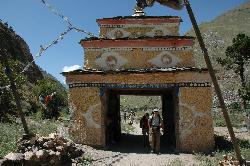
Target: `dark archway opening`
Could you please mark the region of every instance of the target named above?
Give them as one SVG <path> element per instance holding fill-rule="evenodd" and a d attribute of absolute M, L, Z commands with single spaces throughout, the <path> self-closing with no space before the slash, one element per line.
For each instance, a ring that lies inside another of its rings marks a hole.
<path fill-rule="evenodd" d="M 106 144 L 110 150 L 122 152 L 147 153 L 148 153 L 149 147 L 144 147 L 142 142 L 143 138 L 142 134 L 138 135 L 129 134 L 123 133 L 121 128 L 122 124 L 122 120 L 120 103 L 120 99 L 121 95 L 149 96 L 160 96 L 162 107 L 161 114 L 164 124 L 164 133 L 161 137 L 161 153 L 173 153 L 176 148 L 176 132 L 177 134 L 176 128 L 177 118 L 176 114 L 177 102 L 176 89 L 110 89 L 106 91 L 107 100 L 106 105 L 107 103 L 106 110 Z M 148 112 L 151 113 L 149 110 L 155 106 L 151 106 L 148 110 Z"/>

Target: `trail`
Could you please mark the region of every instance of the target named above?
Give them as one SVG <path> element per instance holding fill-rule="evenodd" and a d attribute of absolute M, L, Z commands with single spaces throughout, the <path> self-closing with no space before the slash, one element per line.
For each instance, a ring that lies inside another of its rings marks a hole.
<path fill-rule="evenodd" d="M 161 148 L 162 155 L 152 154 L 151 155 L 149 146 L 145 147 L 143 146 L 141 129 L 137 123 L 134 123 L 132 126 L 134 127 L 134 131 L 130 134 L 123 134 L 120 142 L 111 146 L 109 148 L 100 150 L 85 146 L 84 151 L 93 159 L 92 166 L 107 166 L 105 165 L 112 166 L 169 166 L 179 165 L 192 166 L 198 166 L 198 162 L 194 159 L 192 154 L 176 153 L 174 151 L 171 147 Z M 163 143 L 164 145 L 164 140 Z"/>

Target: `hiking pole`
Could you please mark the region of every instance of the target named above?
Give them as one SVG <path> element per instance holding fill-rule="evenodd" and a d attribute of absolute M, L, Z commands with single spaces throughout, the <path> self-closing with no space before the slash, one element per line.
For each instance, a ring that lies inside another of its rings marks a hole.
<path fill-rule="evenodd" d="M 200 46 L 203 52 L 204 58 L 207 66 L 217 95 L 226 124 L 230 135 L 231 139 L 236 155 L 237 158 L 241 165 L 245 162 L 241 155 L 241 153 L 238 145 L 237 142 L 232 126 L 227 110 L 226 105 L 225 105 L 221 90 L 218 83 L 217 79 L 210 60 L 209 56 L 202 37 L 197 23 L 194 15 L 192 9 L 188 0 L 184 0 L 184 3 L 185 5 L 191 21 Z"/>

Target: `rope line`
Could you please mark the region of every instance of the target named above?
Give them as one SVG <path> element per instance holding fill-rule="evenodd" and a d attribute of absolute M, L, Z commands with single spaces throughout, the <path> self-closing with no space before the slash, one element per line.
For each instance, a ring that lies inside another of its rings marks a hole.
<path fill-rule="evenodd" d="M 25 67 L 20 73 L 21 74 L 28 70 L 28 69 L 32 64 L 34 62 L 40 57 L 42 56 L 42 55 L 47 49 L 56 44 L 58 44 L 59 41 L 63 40 L 65 35 L 70 32 L 73 28 L 69 27 L 68 28 L 68 29 L 62 33 L 54 40 L 49 44 L 46 46 L 45 47 L 41 45 L 40 48 L 39 52 L 35 55 L 34 59 L 30 62 Z M 18 78 L 18 77 L 14 80 L 16 81 Z"/>
<path fill-rule="evenodd" d="M 32 64 L 34 62 L 40 57 L 42 56 L 45 51 L 51 47 L 59 42 L 65 38 L 63 37 L 69 33 L 69 32 L 73 30 L 73 28 L 72 27 L 68 27 L 68 29 L 63 32 L 55 39 L 47 45 L 45 46 L 41 45 L 40 48 L 40 49 L 36 55 L 35 55 L 34 59 L 27 64 L 19 74 L 18 72 L 18 76 L 13 80 L 15 81 L 20 78 L 22 73 L 26 72 L 28 69 Z M 8 85 L 0 87 L 0 90 L 5 89 L 9 89 L 10 85 Z"/>
<path fill-rule="evenodd" d="M 47 0 L 41 0 L 41 1 L 45 6 L 49 8 L 50 11 L 62 19 L 63 21 L 67 23 L 67 25 L 68 29 L 61 33 L 56 39 L 51 42 L 46 46 L 40 45 L 40 49 L 39 50 L 35 55 L 33 60 L 27 64 L 14 80 L 15 81 L 21 77 L 21 74 L 27 71 L 34 61 L 35 62 L 39 57 L 43 56 L 42 55 L 47 49 L 56 44 L 62 40 L 63 40 L 65 35 L 67 35 L 70 31 L 74 30 L 77 32 L 81 32 L 86 34 L 91 37 L 95 37 L 93 33 L 89 32 L 77 27 L 72 24 L 68 17 L 65 16 L 56 10 L 55 7 L 48 3 Z M 10 87 L 10 85 L 6 85 L 8 86 L 4 86 L 0 87 L 0 90 L 7 89 L 11 88 Z"/>
<path fill-rule="evenodd" d="M 69 18 L 65 16 L 61 13 L 56 10 L 55 7 L 48 3 L 47 0 L 41 0 L 41 1 L 45 6 L 49 8 L 50 11 L 59 17 L 65 22 L 69 25 L 67 26 L 70 27 L 76 30 L 76 32 L 81 32 L 86 34 L 91 37 L 95 37 L 93 33 L 86 31 L 82 29 L 78 28 L 72 24 L 72 23 L 69 19 Z"/>

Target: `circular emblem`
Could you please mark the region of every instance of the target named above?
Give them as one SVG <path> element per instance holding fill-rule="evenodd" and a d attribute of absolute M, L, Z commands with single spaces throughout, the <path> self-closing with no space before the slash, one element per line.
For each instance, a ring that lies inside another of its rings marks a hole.
<path fill-rule="evenodd" d="M 165 55 L 162 55 L 161 60 L 164 65 L 168 65 L 172 63 L 172 57 L 167 54 L 163 54 Z"/>
<path fill-rule="evenodd" d="M 117 64 L 117 59 L 113 56 L 107 56 L 105 61 L 106 61 L 107 66 L 111 69 L 113 69 Z"/>
<path fill-rule="evenodd" d="M 117 30 L 117 32 L 116 30 L 114 34 L 115 38 L 122 38 L 123 36 L 123 32 L 119 30 Z"/>

